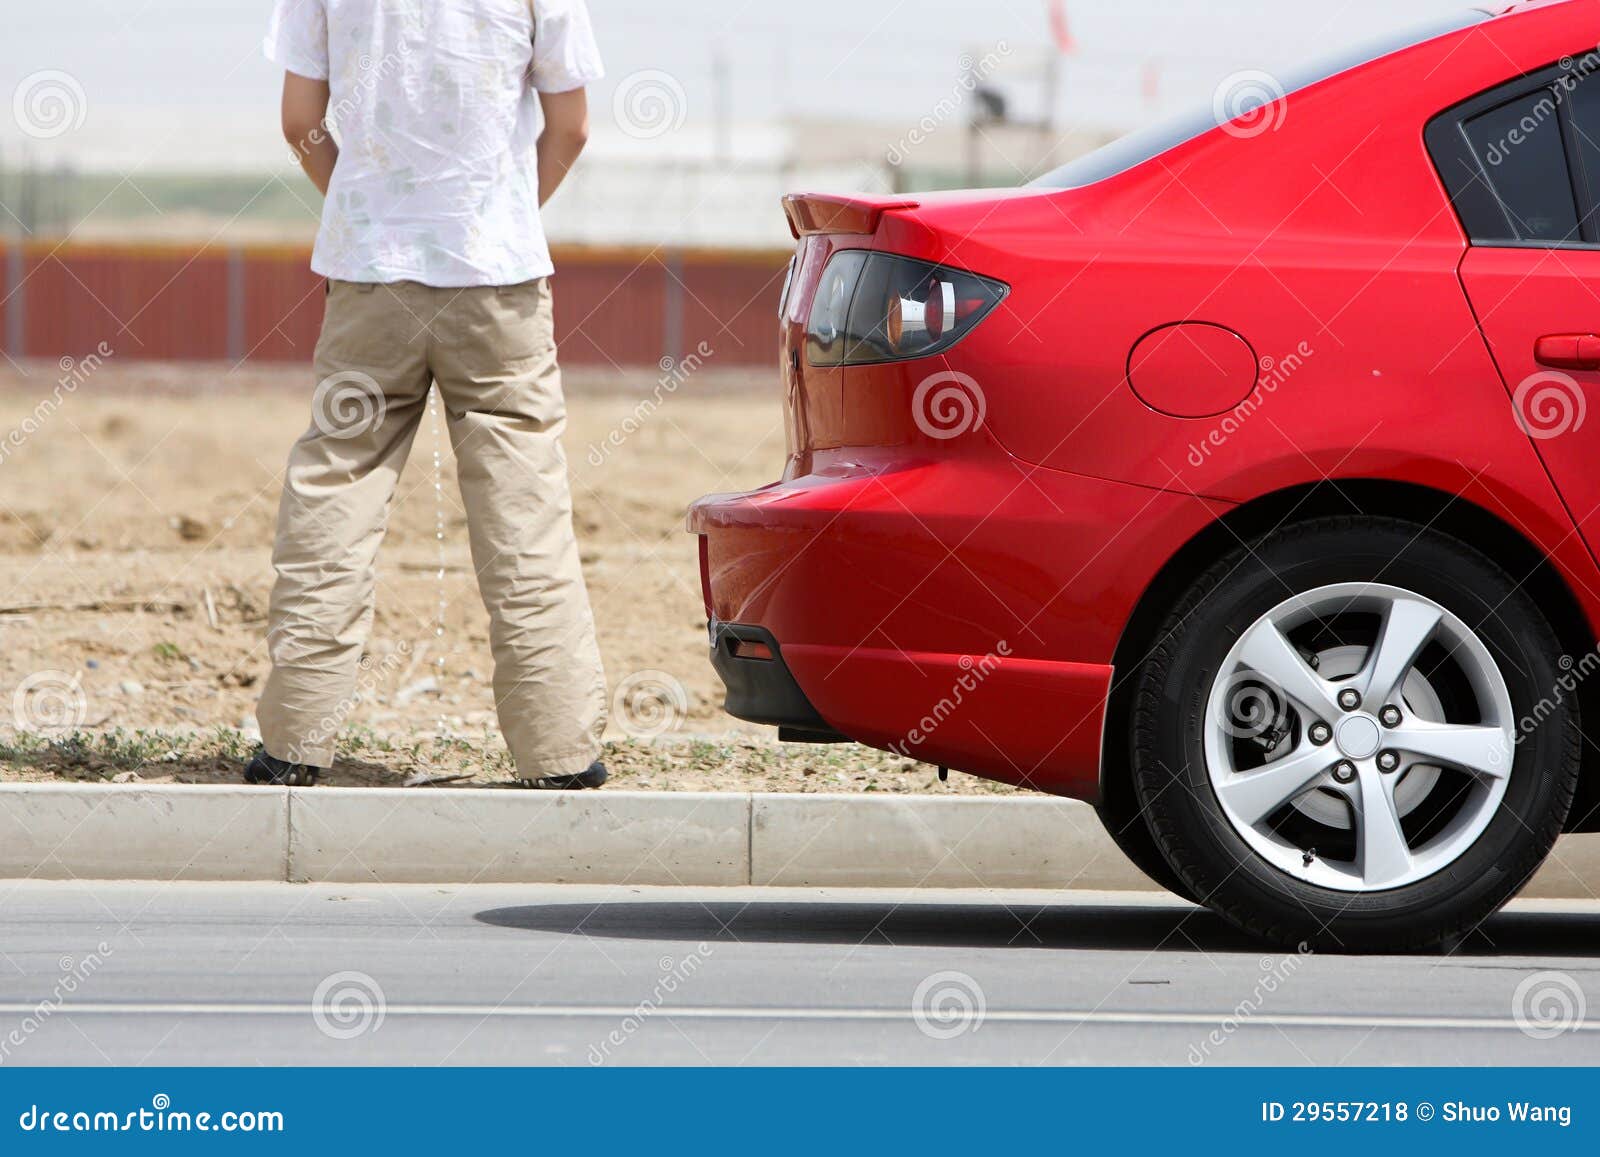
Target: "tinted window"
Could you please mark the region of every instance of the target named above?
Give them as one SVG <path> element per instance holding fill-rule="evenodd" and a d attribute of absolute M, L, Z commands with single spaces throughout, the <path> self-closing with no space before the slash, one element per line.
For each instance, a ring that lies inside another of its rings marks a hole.
<path fill-rule="evenodd" d="M 1465 232 L 1474 244 L 1541 246 L 1600 246 L 1600 216 L 1595 212 L 1600 180 L 1600 54 L 1591 51 L 1482 93 L 1436 116 L 1425 129 L 1425 140 Z"/>
<path fill-rule="evenodd" d="M 1089 185 L 1127 170 L 1268 103 L 1277 96 L 1263 91 L 1220 113 L 1215 104 L 1128 135 L 1054 170 L 1031 183 L 1038 186 L 1073 188 Z M 1490 18 L 1488 12 L 1469 10 L 1434 20 L 1425 25 L 1353 48 L 1275 77 L 1286 96 L 1348 70 L 1441 35 L 1460 30 Z"/>
<path fill-rule="evenodd" d="M 1499 211 L 1496 220 L 1483 221 L 1473 239 L 1479 241 L 1560 241 L 1577 239 L 1578 221 L 1555 91 L 1542 88 L 1464 122 L 1463 131 Z"/>

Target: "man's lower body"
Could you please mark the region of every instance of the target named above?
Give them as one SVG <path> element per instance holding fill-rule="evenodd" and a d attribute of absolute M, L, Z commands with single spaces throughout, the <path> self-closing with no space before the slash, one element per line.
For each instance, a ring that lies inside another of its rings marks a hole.
<path fill-rule="evenodd" d="M 330 767 L 337 735 L 355 707 L 361 658 L 372 624 L 376 583 L 375 562 L 400 476 L 435 382 L 439 389 L 456 458 L 479 588 L 489 615 L 497 715 L 521 781 L 561 781 L 589 770 L 599 754 L 606 704 L 605 681 L 572 522 L 567 463 L 559 441 L 566 424 L 549 285 L 542 280 L 515 286 L 444 289 L 407 282 L 374 286 L 331 281 L 317 354 L 313 424 L 292 448 L 279 512 L 268 640 L 273 667 L 257 712 L 268 764 L 304 769 Z"/>

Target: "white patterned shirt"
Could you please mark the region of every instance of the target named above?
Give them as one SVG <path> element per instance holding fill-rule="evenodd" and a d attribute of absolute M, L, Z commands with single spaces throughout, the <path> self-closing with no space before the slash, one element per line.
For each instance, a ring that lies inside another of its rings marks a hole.
<path fill-rule="evenodd" d="M 541 125 L 537 94 L 569 91 L 599 80 L 603 71 L 584 0 L 524 0 L 276 0 L 264 46 L 267 57 L 286 71 L 330 83 L 329 118 L 340 145 L 312 261 L 312 270 L 325 277 L 358 282 L 414 281 L 441 287 L 518 284 L 553 272 L 540 215 L 535 145 Z"/>

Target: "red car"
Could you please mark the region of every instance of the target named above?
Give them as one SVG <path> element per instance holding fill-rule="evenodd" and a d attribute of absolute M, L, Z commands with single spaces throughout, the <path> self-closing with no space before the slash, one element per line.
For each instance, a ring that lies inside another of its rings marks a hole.
<path fill-rule="evenodd" d="M 1586 414 L 1600 365 L 1600 1 L 1547 1 L 1461 15 L 1294 77 L 1238 74 L 1201 115 L 1126 138 L 1019 189 L 899 197 L 795 195 L 784 203 L 798 246 L 781 302 L 780 349 L 789 456 L 781 480 L 751 493 L 704 497 L 692 507 L 715 663 L 733 716 L 778 726 L 788 739 L 862 742 L 936 764 L 1093 803 L 1117 843 L 1152 878 L 1271 941 L 1353 951 L 1423 947 L 1468 932 L 1522 887 L 1563 833 L 1596 827 L 1600 757 L 1582 722 L 1599 718 L 1600 415 Z"/>

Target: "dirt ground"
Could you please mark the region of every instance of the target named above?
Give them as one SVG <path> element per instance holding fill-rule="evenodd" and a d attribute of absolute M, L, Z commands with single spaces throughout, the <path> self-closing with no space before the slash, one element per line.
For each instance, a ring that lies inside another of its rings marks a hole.
<path fill-rule="evenodd" d="M 254 704 L 268 668 L 264 637 L 273 529 L 284 455 L 309 420 L 309 370 L 109 363 L 89 370 L 37 362 L 0 368 L 0 780 L 78 779 L 159 782 L 232 782 L 254 739 Z M 617 787 L 684 790 L 1009 792 L 959 773 L 939 785 L 932 768 L 858 746 L 811 747 L 777 744 L 770 730 L 739 724 L 720 712 L 721 688 L 705 657 L 704 621 L 693 540 L 683 532 L 683 509 L 700 493 L 760 486 L 780 470 L 783 440 L 777 399 L 764 383 L 710 375 L 690 380 L 641 424 L 627 421 L 656 382 L 647 375 L 569 376 L 569 436 L 577 525 L 614 701 L 606 755 Z M 387 785 L 457 776 L 465 783 L 505 782 L 510 768 L 494 722 L 484 611 L 476 593 L 447 436 L 425 421 L 400 488 L 379 570 L 378 608 L 361 689 L 330 783 Z M 440 498 L 436 499 L 434 452 L 440 453 Z"/>

